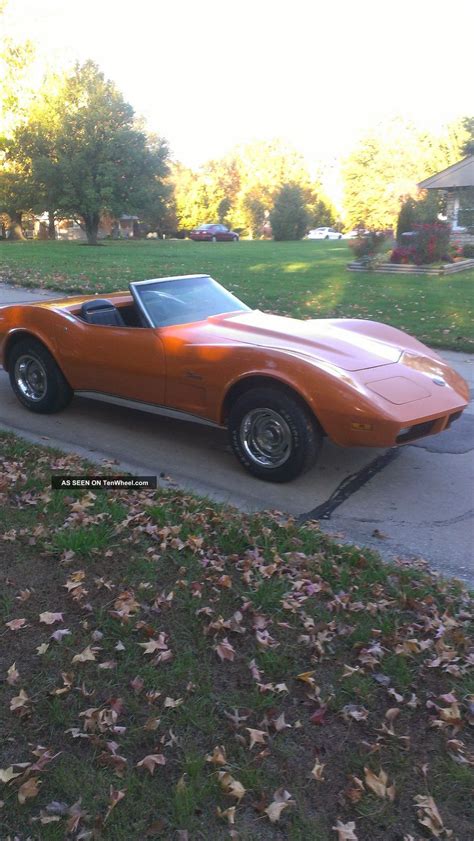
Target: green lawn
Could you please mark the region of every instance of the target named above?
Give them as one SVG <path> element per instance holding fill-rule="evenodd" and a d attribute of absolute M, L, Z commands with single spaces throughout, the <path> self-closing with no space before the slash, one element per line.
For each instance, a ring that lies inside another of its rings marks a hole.
<path fill-rule="evenodd" d="M 426 821 L 436 814 L 436 837 L 469 841 L 474 820 L 472 719 L 474 684 L 470 672 L 473 603 L 459 585 L 402 565 L 385 565 L 375 553 L 331 542 L 312 522 L 301 527 L 279 515 L 246 515 L 172 488 L 154 492 L 50 491 L 50 473 L 98 472 L 75 457 L 37 447 L 0 432 L 0 793 L 0 838 L 57 841 L 67 838 L 113 841 L 144 841 L 148 839 L 203 841 L 393 841 L 426 837 Z"/>
<path fill-rule="evenodd" d="M 251 306 L 298 317 L 356 317 L 383 321 L 408 331 L 429 345 L 460 350 L 474 350 L 474 270 L 447 277 L 401 276 L 348 272 L 345 267 L 352 255 L 346 242 L 290 242 L 193 243 L 189 241 L 141 241 L 137 242 L 109 242 L 95 249 L 76 243 L 50 243 L 46 242 L 0 243 L 0 276 L 11 282 L 31 286 L 42 286 L 66 291 L 103 292 L 125 288 L 130 280 L 180 274 L 209 273 L 233 291 Z"/>

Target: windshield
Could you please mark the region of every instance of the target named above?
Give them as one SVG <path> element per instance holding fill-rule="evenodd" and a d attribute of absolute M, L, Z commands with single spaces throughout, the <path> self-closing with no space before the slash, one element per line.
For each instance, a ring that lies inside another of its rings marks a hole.
<path fill-rule="evenodd" d="M 191 276 L 152 281 L 139 282 L 131 284 L 131 289 L 142 311 L 147 317 L 148 322 L 155 327 L 159 327 L 182 324 L 204 320 L 210 316 L 224 313 L 242 311 L 250 311 L 248 307 L 209 276 Z"/>

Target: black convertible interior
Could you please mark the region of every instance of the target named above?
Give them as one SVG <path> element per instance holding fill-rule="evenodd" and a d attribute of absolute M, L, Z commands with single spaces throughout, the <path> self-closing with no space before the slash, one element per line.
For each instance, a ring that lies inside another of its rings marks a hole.
<path fill-rule="evenodd" d="M 90 324 L 105 326 L 138 327 L 142 327 L 147 326 L 144 322 L 134 302 L 118 307 L 117 307 L 110 301 L 98 298 L 83 303 L 78 314 L 81 319 Z"/>
<path fill-rule="evenodd" d="M 124 305 L 115 306 L 110 300 L 97 298 L 84 303 L 76 313 L 81 319 L 90 324 L 102 326 L 129 327 L 149 327 L 145 319 L 134 301 Z M 160 327 L 176 323 L 176 319 L 180 321 L 178 314 L 185 313 L 181 318 L 181 322 L 188 320 L 189 305 L 178 297 L 165 291 L 157 290 L 153 292 L 153 310 Z M 198 320 L 198 315 L 193 314 L 193 320 Z"/>

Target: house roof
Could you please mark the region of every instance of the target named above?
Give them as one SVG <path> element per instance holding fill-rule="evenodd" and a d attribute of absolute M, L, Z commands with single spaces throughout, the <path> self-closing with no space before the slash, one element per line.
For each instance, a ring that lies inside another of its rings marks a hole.
<path fill-rule="evenodd" d="M 450 166 L 438 173 L 418 183 L 418 187 L 425 189 L 445 189 L 457 187 L 474 187 L 474 155 L 470 155 L 462 160 Z"/>

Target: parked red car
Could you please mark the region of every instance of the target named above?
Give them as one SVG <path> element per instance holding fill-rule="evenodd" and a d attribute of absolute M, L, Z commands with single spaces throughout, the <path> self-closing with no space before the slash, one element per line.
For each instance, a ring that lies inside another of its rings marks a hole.
<path fill-rule="evenodd" d="M 225 225 L 216 223 L 214 224 L 203 224 L 192 230 L 189 235 L 190 239 L 197 241 L 210 241 L 214 242 L 219 241 L 233 241 L 235 242 L 239 240 L 239 234 L 228 229 Z"/>

